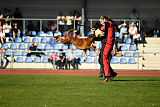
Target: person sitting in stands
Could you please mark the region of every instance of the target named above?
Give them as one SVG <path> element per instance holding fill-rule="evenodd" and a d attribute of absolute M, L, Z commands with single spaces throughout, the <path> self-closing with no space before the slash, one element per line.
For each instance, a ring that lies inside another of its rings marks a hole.
<path fill-rule="evenodd" d="M 3 25 L 3 32 L 5 33 L 5 37 L 9 37 L 9 40 L 13 41 L 13 39 L 11 35 L 11 29 L 12 29 L 11 25 L 8 24 L 8 22 L 5 22 L 5 25 Z"/>
<path fill-rule="evenodd" d="M 67 68 L 66 61 L 66 56 L 64 52 L 63 53 L 63 49 L 58 50 L 60 51 L 60 53 L 58 63 L 59 69 L 64 69 L 64 64 L 66 69 Z"/>
<path fill-rule="evenodd" d="M 124 40 L 128 39 L 127 38 L 127 30 L 126 23 L 123 23 L 118 26 L 118 27 L 120 30 L 120 39 L 123 44 Z"/>
<path fill-rule="evenodd" d="M 35 31 L 33 30 L 35 29 L 33 24 L 31 20 L 30 20 L 28 25 L 27 26 L 28 31 L 28 35 L 31 35 L 31 31 Z"/>
<path fill-rule="evenodd" d="M 69 16 L 66 16 L 66 20 L 67 20 L 66 24 L 67 26 L 67 30 L 69 30 L 73 28 L 72 21 L 74 18 L 73 14 L 72 13 L 71 11 Z"/>
<path fill-rule="evenodd" d="M 40 54 L 40 53 L 34 51 L 37 51 L 37 46 L 38 44 L 37 43 L 35 44 L 32 42 L 30 47 L 29 47 L 28 51 L 32 51 L 30 52 L 31 53 L 27 52 L 27 57 L 30 57 L 32 55 L 36 55 L 37 57 L 41 57 Z M 33 51 L 35 52 L 32 52 Z"/>
<path fill-rule="evenodd" d="M 121 47 L 118 41 L 117 45 L 114 45 L 113 50 L 113 54 L 111 55 L 116 56 L 122 56 L 122 52 Z"/>
<path fill-rule="evenodd" d="M 133 24 L 135 23 L 132 23 L 129 28 L 129 33 L 131 40 L 134 40 L 133 39 L 133 35 L 135 35 L 136 30 L 137 32 L 137 27 Z M 134 41 L 132 41 L 131 45 L 133 42 Z"/>
<path fill-rule="evenodd" d="M 5 32 L 4 34 L 2 29 L 0 29 L 0 38 L 2 45 L 5 41 L 4 42 L 5 37 Z"/>
<path fill-rule="evenodd" d="M 74 51 L 72 47 L 71 49 L 71 52 L 68 53 L 67 60 L 67 64 L 69 64 L 69 62 L 70 62 L 73 68 L 74 69 L 75 69 L 76 57 L 75 53 L 72 51 Z"/>
<path fill-rule="evenodd" d="M 60 11 L 59 16 L 57 16 L 58 23 L 59 27 L 59 31 L 62 32 L 64 32 L 65 19 L 65 15 L 64 17 L 62 11 Z"/>
<path fill-rule="evenodd" d="M 54 51 L 53 54 L 49 57 L 48 58 L 48 62 L 50 62 L 53 66 L 54 64 L 57 70 L 58 64 L 58 57 L 56 53 Z"/>
<path fill-rule="evenodd" d="M 14 41 L 16 37 L 20 37 L 20 29 L 18 29 L 18 27 L 17 23 L 15 23 L 13 29 L 12 28 L 13 36 Z"/>
<path fill-rule="evenodd" d="M 137 32 L 139 31 L 136 31 L 134 37 L 133 35 L 133 40 L 136 45 L 136 49 L 138 50 L 138 44 L 140 40 L 140 36 L 141 37 L 139 33 Z"/>

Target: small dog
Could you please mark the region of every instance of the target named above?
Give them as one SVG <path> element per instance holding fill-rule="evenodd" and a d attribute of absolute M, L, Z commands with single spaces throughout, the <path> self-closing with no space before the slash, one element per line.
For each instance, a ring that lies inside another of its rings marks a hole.
<path fill-rule="evenodd" d="M 71 38 L 67 36 L 66 38 L 62 39 L 60 35 L 56 36 L 52 36 L 55 38 L 57 38 L 56 41 L 60 40 L 61 42 L 61 43 L 65 44 L 70 43 L 77 47 L 78 48 L 84 51 L 85 57 L 85 61 L 87 57 L 87 55 L 86 50 L 92 48 L 94 51 L 95 49 L 95 47 L 91 46 L 91 45 L 93 41 L 96 36 L 93 34 L 92 34 L 87 38 Z M 69 29 L 71 30 L 67 31 L 67 35 L 72 31 L 75 29 Z"/>

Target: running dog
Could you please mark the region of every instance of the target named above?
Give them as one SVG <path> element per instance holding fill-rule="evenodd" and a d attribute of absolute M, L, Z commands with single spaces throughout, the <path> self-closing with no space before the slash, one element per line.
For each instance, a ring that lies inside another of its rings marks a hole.
<path fill-rule="evenodd" d="M 66 37 L 62 39 L 60 35 L 56 36 L 52 36 L 57 39 L 54 41 L 56 41 L 60 40 L 61 42 L 61 43 L 65 44 L 70 43 L 77 47 L 78 48 L 84 51 L 85 57 L 84 61 L 85 59 L 86 61 L 87 55 L 86 50 L 92 48 L 94 51 L 95 49 L 95 47 L 91 46 L 91 45 L 93 41 L 96 36 L 93 34 L 92 34 L 87 38 L 70 38 L 68 35 L 70 32 L 74 30 L 75 29 L 70 29 L 72 30 L 67 31 L 67 36 Z"/>

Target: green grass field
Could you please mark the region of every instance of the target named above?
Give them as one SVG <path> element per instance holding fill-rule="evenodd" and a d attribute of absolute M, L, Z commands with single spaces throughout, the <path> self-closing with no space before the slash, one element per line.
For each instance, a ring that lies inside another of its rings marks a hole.
<path fill-rule="evenodd" d="M 0 107 L 160 107 L 160 77 L 126 77 L 120 76 L 111 82 L 107 82 L 103 83 L 99 77 L 95 76 L 63 76 L 49 75 L 51 76 L 43 75 L 0 75 Z"/>

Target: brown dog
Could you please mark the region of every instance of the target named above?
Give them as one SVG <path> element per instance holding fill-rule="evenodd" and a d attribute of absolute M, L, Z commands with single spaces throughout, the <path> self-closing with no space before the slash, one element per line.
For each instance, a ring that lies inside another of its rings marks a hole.
<path fill-rule="evenodd" d="M 55 38 L 59 38 L 55 40 L 57 41 L 60 40 L 61 42 L 61 43 L 65 44 L 70 43 L 77 47 L 78 48 L 84 51 L 85 57 L 86 60 L 87 56 L 86 50 L 92 48 L 94 51 L 95 49 L 96 48 L 90 45 L 92 44 L 94 37 L 95 39 L 95 35 L 93 34 L 92 34 L 87 38 L 71 38 L 67 36 L 66 38 L 62 39 L 60 35 L 56 36 L 52 36 Z M 75 29 L 70 29 L 72 30 L 67 31 L 67 35 L 72 31 Z"/>

